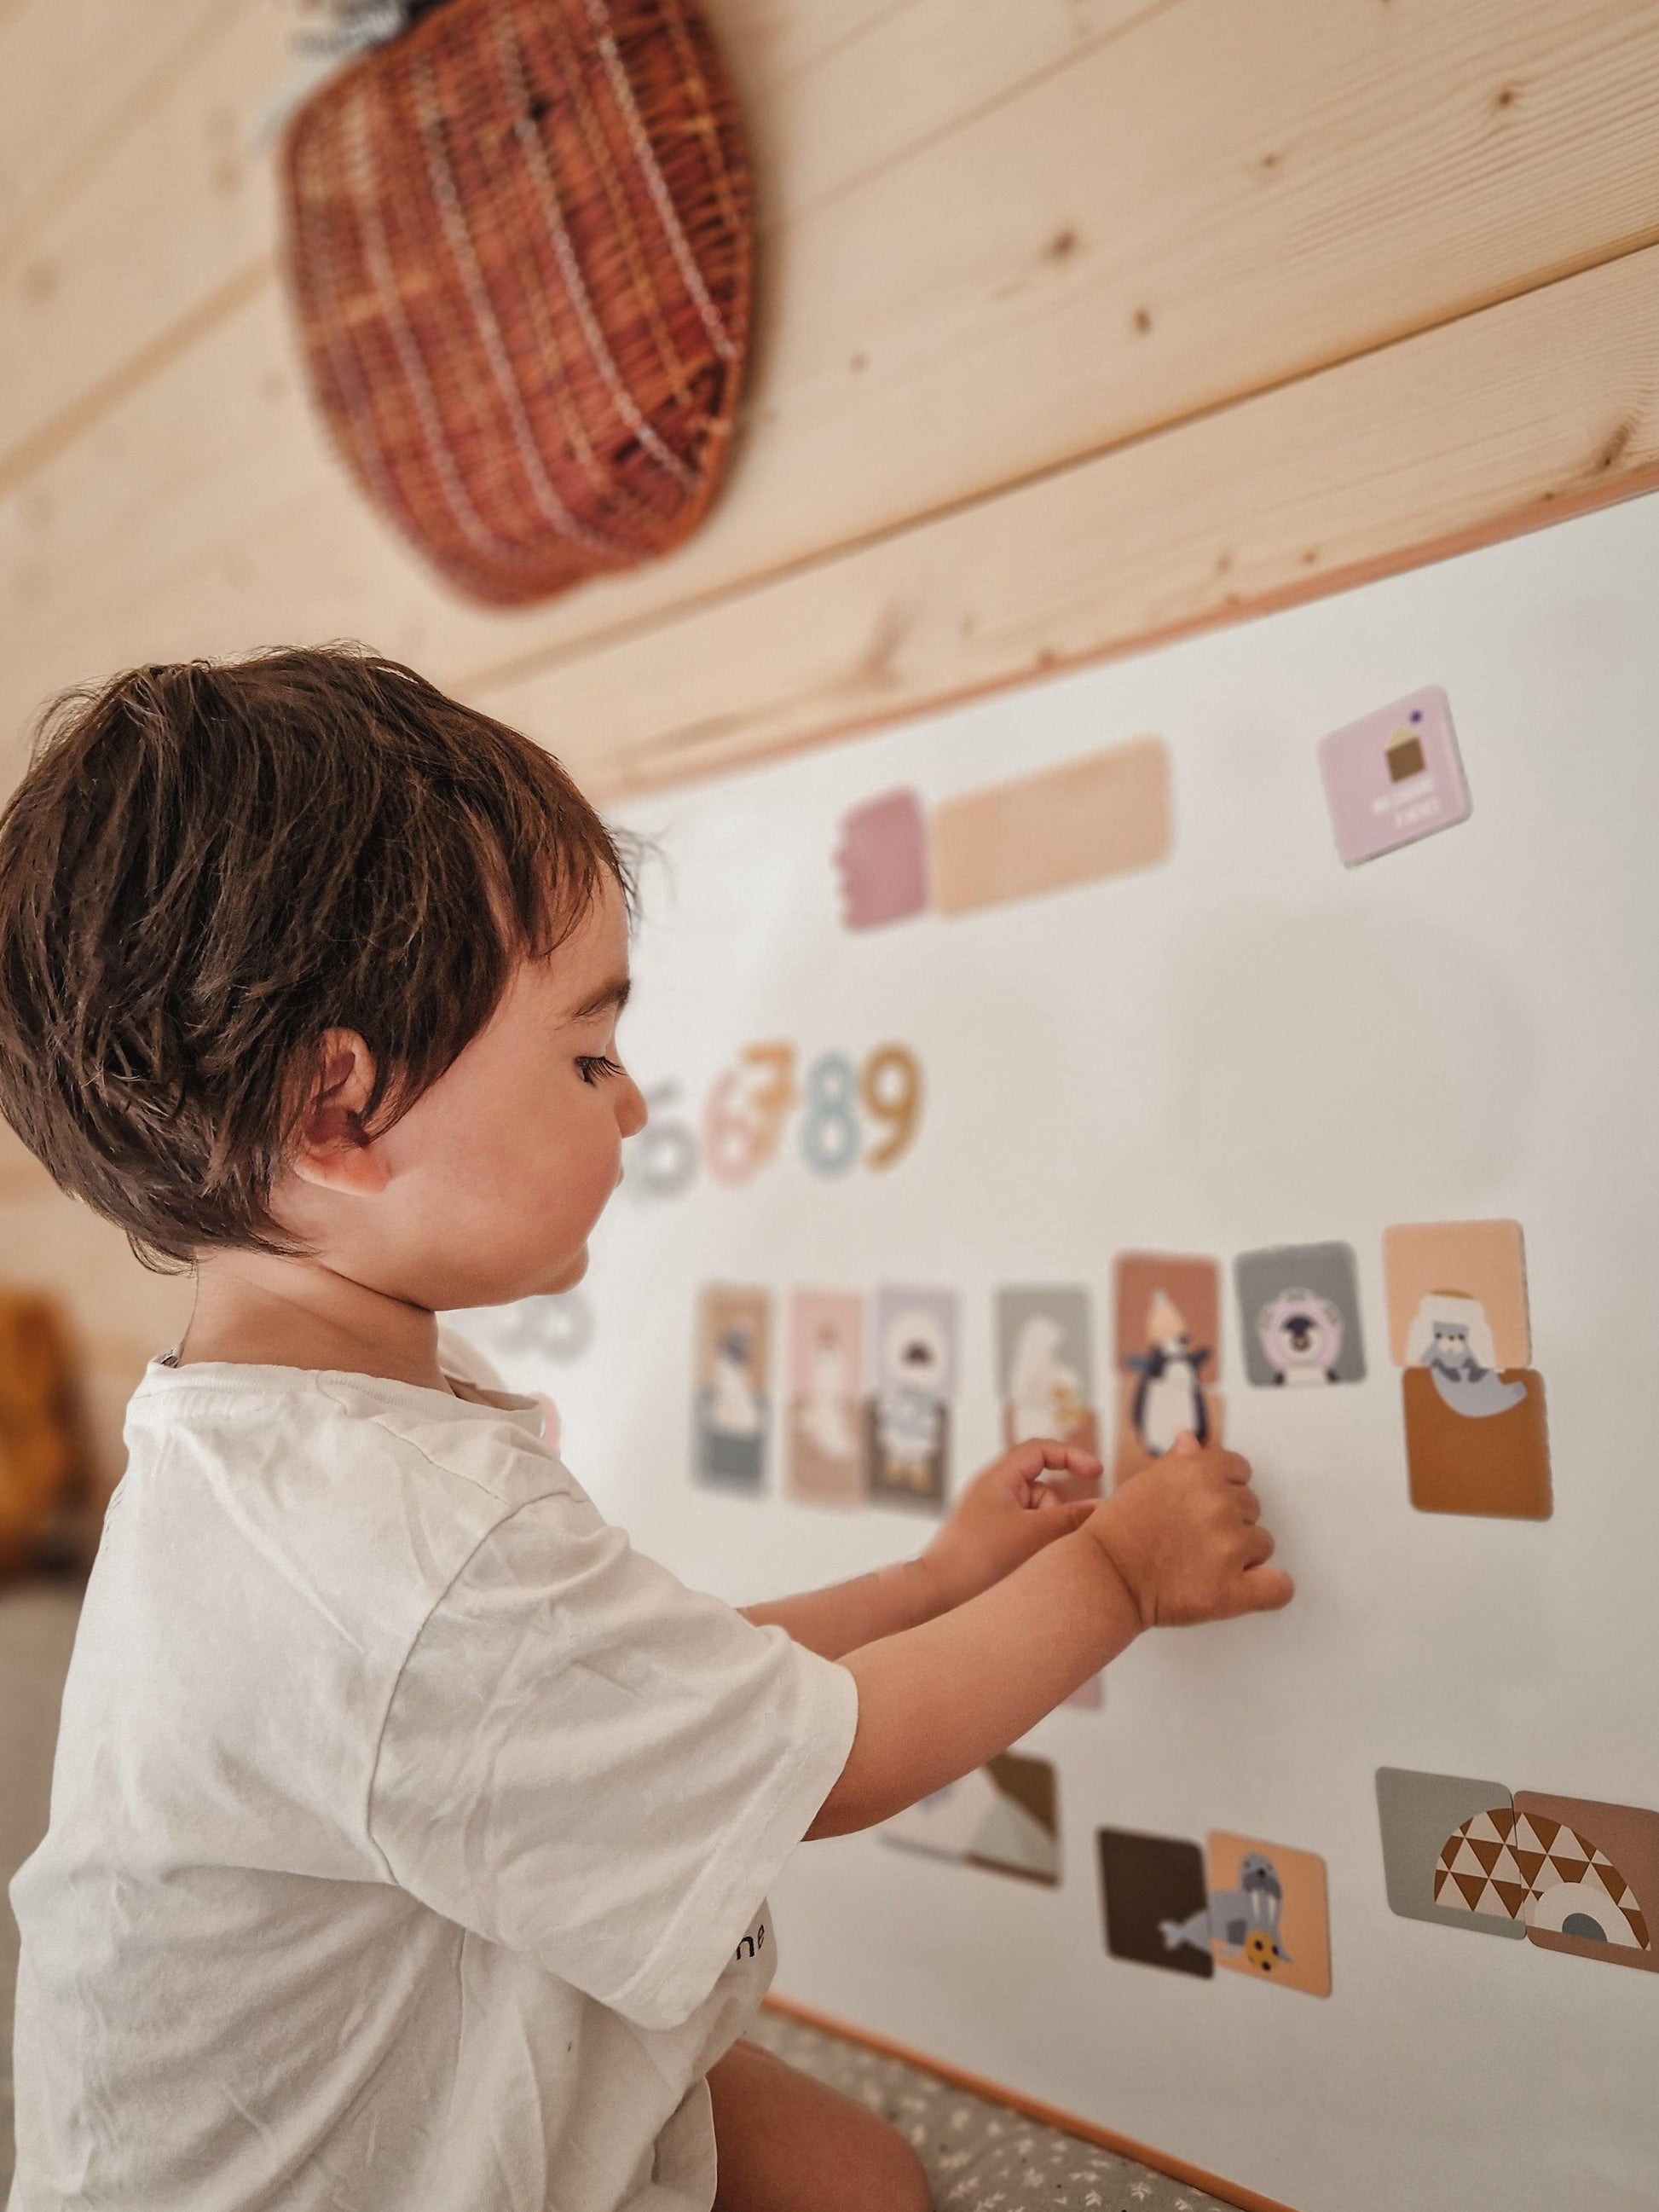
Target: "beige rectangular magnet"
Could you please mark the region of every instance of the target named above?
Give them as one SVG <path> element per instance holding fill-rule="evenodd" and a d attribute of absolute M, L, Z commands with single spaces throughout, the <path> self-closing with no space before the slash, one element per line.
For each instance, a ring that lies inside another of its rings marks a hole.
<path fill-rule="evenodd" d="M 929 871 L 936 909 L 943 914 L 960 913 L 1155 865 L 1167 855 L 1170 841 L 1168 750 L 1161 738 L 1147 737 L 945 802 L 934 809 L 929 826 Z"/>

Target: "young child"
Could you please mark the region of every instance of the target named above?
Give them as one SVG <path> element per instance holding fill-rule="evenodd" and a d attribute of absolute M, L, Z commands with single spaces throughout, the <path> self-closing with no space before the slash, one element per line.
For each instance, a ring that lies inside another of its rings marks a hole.
<path fill-rule="evenodd" d="M 570 1286 L 646 1109 L 615 1043 L 628 988 L 628 879 L 612 839 L 550 757 L 392 663 L 331 648 L 138 670 L 58 706 L 0 825 L 0 1109 L 63 1188 L 123 1227 L 141 1258 L 195 1272 L 193 1318 L 142 1380 L 70 1670 L 46 1838 L 12 1885 L 21 1931 L 15 2212 L 112 2205 L 134 2212 L 912 2212 L 929 2201 L 915 2154 L 879 2121 L 742 2042 L 777 1956 L 766 1890 L 796 1844 L 875 1824 L 1001 1752 L 1146 1629 L 1285 1604 L 1245 1462 L 1191 1440 L 1100 1504 L 1098 1461 L 1058 1443 L 1025 1443 L 981 1473 L 916 1560 L 744 1612 L 688 1589 L 607 1524 L 542 1437 L 542 1414 L 441 1334 L 435 1315 Z"/>

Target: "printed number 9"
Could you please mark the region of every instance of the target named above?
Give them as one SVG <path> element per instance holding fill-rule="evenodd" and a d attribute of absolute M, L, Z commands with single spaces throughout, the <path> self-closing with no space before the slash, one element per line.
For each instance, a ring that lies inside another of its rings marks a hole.
<path fill-rule="evenodd" d="M 817 1174 L 834 1177 L 846 1173 L 858 1163 L 862 1138 L 854 1105 L 859 1089 L 858 1071 L 845 1054 L 830 1052 L 815 1060 L 807 1073 L 805 1090 L 805 1109 L 800 1139 L 802 1154 L 807 1165 Z"/>
<path fill-rule="evenodd" d="M 868 1167 L 880 1170 L 894 1164 L 912 1142 L 920 1115 L 922 1089 L 921 1071 L 915 1056 L 904 1047 L 891 1043 L 873 1050 L 865 1063 L 860 1090 L 863 1104 L 875 1122 L 886 1125 L 890 1134 L 872 1146 L 865 1161 Z"/>

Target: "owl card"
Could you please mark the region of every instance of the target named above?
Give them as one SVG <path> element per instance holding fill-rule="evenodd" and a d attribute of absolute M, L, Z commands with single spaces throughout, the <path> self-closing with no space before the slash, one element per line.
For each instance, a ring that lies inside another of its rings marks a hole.
<path fill-rule="evenodd" d="M 1240 1255 L 1234 1265 L 1247 1377 L 1253 1385 L 1291 1390 L 1362 1381 L 1365 1370 L 1354 1254 L 1346 1244 L 1332 1243 L 1282 1246 Z"/>
<path fill-rule="evenodd" d="M 1332 1984 L 1326 1870 L 1323 1859 L 1310 1852 L 1219 1832 L 1211 1832 L 1206 1843 L 1206 1903 L 1179 1931 L 1187 1943 L 1206 1942 L 1214 1962 L 1223 1968 L 1322 1997 L 1329 1996 Z"/>
<path fill-rule="evenodd" d="M 1060 1873 L 1055 1769 L 1048 1760 L 1006 1753 L 884 1822 L 880 1831 L 884 1840 L 908 1849 L 1053 1886 L 1058 1883 Z"/>
<path fill-rule="evenodd" d="M 757 1492 L 763 1483 L 770 1416 L 771 1303 L 769 1291 L 761 1287 L 709 1285 L 702 1291 L 697 1310 L 694 1418 L 694 1468 L 699 1480 L 724 1488 Z"/>
<path fill-rule="evenodd" d="M 1032 1438 L 1053 1439 L 1093 1452 L 1098 1449 L 1098 1424 L 1094 1405 L 1090 1297 L 1085 1287 L 1011 1288 L 999 1290 L 996 1298 L 997 1371 L 1006 1445 L 1011 1446 Z"/>
<path fill-rule="evenodd" d="M 1384 1253 L 1393 1357 L 1401 1364 L 1410 1492 L 1413 1504 L 1423 1510 L 1538 1519 L 1550 1517 L 1553 1502 L 1543 1380 L 1529 1365 L 1530 1335 L 1522 1231 L 1513 1221 L 1395 1225 L 1384 1232 Z"/>
<path fill-rule="evenodd" d="M 884 1287 L 877 1293 L 874 1389 L 866 1407 L 870 1493 L 876 1498 L 943 1511 L 948 1480 L 951 1401 L 954 1395 L 959 1304 L 955 1292 L 941 1289 Z"/>
<path fill-rule="evenodd" d="M 860 1503 L 866 1487 L 865 1422 L 862 1416 L 863 1301 L 857 1294 L 798 1290 L 789 1303 L 786 1480 L 789 1494 L 810 1503 L 849 1506 Z"/>
<path fill-rule="evenodd" d="M 1188 1931 L 1207 1921 L 1207 1896 L 1203 1855 L 1196 1841 L 1107 1828 L 1097 1831 L 1106 1948 L 1113 1957 L 1197 1978 L 1212 1978 L 1215 1966 L 1207 1939 L 1188 1942 Z"/>
<path fill-rule="evenodd" d="M 1192 1431 L 1201 1444 L 1219 1443 L 1222 1434 L 1222 1405 L 1215 1387 L 1219 1376 L 1219 1267 L 1209 1258 L 1133 1253 L 1120 1255 L 1115 1265 L 1115 1351 L 1118 1395 L 1114 1479 L 1120 1483 L 1165 1453 L 1182 1431 Z"/>

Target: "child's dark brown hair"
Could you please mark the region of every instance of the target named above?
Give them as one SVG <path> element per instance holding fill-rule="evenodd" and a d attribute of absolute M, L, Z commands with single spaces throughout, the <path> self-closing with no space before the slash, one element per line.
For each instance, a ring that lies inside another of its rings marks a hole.
<path fill-rule="evenodd" d="M 376 1079 L 361 1126 L 376 1134 L 404 1112 L 488 1023 L 519 960 L 550 955 L 579 923 L 608 878 L 630 889 L 617 844 L 556 761 L 523 736 L 447 698 L 411 670 L 353 647 L 278 650 L 238 661 L 147 665 L 59 698 L 43 717 L 27 771 L 0 819 L 0 1111 L 61 1186 L 118 1224 L 147 1265 L 176 1268 L 210 1246 L 294 1253 L 268 1209 L 327 1030 L 355 1030 L 373 1053 Z"/>

